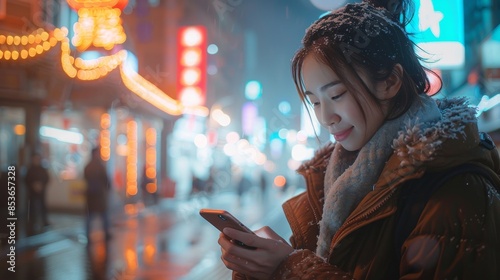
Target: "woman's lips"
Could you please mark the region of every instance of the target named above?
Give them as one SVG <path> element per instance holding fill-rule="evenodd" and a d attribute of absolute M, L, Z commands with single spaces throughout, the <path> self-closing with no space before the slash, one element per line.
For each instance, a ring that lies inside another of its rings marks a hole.
<path fill-rule="evenodd" d="M 349 136 L 353 129 L 353 127 L 352 127 L 348 129 L 337 133 L 334 133 L 333 135 L 336 141 L 339 142 L 344 140 Z"/>

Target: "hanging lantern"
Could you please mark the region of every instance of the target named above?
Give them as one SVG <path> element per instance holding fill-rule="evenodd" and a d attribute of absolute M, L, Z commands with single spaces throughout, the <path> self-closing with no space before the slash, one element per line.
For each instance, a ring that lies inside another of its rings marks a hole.
<path fill-rule="evenodd" d="M 67 0 L 69 6 L 78 12 L 79 19 L 74 25 L 74 36 L 71 43 L 81 52 L 86 50 L 90 47 L 103 48 L 110 51 L 116 45 L 123 44 L 126 39 L 126 35 L 122 26 L 121 13 L 128 3 L 128 0 Z"/>
<path fill-rule="evenodd" d="M 68 5 L 73 9 L 77 11 L 83 8 L 117 8 L 122 11 L 127 5 L 128 4 L 128 0 L 67 0 Z"/>

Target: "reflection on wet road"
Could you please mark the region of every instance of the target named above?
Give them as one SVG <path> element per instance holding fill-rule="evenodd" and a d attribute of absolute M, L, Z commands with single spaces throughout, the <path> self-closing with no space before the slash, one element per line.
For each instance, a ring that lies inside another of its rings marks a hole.
<path fill-rule="evenodd" d="M 120 214 L 112 214 L 113 220 L 112 237 L 109 241 L 105 239 L 98 220 L 93 221 L 95 225 L 89 243 L 84 233 L 84 218 L 80 215 L 60 213 L 50 215 L 52 225 L 39 234 L 18 240 L 16 251 L 16 273 L 7 270 L 7 248 L 3 249 L 0 256 L 1 279 L 45 279 L 54 280 L 63 279 L 67 280 L 90 279 L 142 279 L 146 280 L 169 279 L 230 279 L 230 272 L 220 262 L 220 252 L 217 244 L 218 232 L 198 215 L 199 209 L 205 207 L 221 208 L 228 209 L 255 229 L 260 227 L 259 223 L 276 223 L 272 227 L 283 234 L 288 234 L 288 226 L 279 212 L 280 202 L 270 198 L 272 206 L 261 202 L 251 193 L 241 201 L 237 199 L 236 194 L 228 192 L 210 196 L 202 196 L 185 201 L 166 200 L 155 206 L 145 208 L 140 204 L 126 204 Z M 275 198 L 284 199 L 282 195 L 277 193 Z"/>

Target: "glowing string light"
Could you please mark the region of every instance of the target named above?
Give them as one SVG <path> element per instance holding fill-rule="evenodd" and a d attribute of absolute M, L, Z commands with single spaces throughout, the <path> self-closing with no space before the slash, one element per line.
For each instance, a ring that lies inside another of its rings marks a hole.
<path fill-rule="evenodd" d="M 63 71 L 68 77 L 83 80 L 96 80 L 106 76 L 119 67 L 120 75 L 124 84 L 130 91 L 167 114 L 173 115 L 188 114 L 198 115 L 203 117 L 208 116 L 209 110 L 203 106 L 183 106 L 179 101 L 174 99 L 147 80 L 136 72 L 125 66 L 125 62 L 127 55 L 127 50 L 121 50 L 113 54 L 90 60 L 85 60 L 78 57 L 74 57 L 71 53 L 70 40 L 68 37 L 68 30 L 65 26 L 48 31 L 40 28 L 29 34 L 20 36 L 0 34 L 0 61 L 15 60 L 29 60 L 44 54 L 52 49 L 59 43 L 61 52 L 60 55 L 60 60 Z"/>

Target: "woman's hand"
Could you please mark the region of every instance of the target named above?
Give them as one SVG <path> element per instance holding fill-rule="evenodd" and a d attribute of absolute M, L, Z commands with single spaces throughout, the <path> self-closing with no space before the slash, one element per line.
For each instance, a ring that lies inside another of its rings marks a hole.
<path fill-rule="evenodd" d="M 258 279 L 269 279 L 278 266 L 294 249 L 281 237 L 270 228 L 266 226 L 256 231 L 256 235 L 239 231 L 227 227 L 220 235 L 218 242 L 221 247 L 222 253 L 221 259 L 227 268 Z M 257 248 L 255 249 L 248 249 L 240 246 L 230 241 L 232 239 L 238 240 L 249 246 Z"/>

